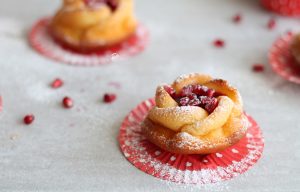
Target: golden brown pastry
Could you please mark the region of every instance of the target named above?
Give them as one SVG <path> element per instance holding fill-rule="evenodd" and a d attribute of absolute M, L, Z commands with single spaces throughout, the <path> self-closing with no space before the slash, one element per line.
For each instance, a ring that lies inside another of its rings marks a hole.
<path fill-rule="evenodd" d="M 248 125 L 248 121 L 243 112 L 243 106 L 241 97 L 237 89 L 229 85 L 227 81 L 220 79 L 214 79 L 207 75 L 192 73 L 194 74 L 185 75 L 178 78 L 170 85 L 162 85 L 157 87 L 155 98 L 156 106 L 151 109 L 142 124 L 142 130 L 147 139 L 161 148 L 170 152 L 182 154 L 207 154 L 220 151 L 238 142 L 246 133 Z"/>
<path fill-rule="evenodd" d="M 80 51 L 92 51 L 118 44 L 135 33 L 137 24 L 133 12 L 133 0 L 64 0 L 63 5 L 53 18 L 49 27 L 51 35 L 58 41 L 68 47 Z"/>
<path fill-rule="evenodd" d="M 291 47 L 291 52 L 298 65 L 300 65 L 300 34 L 299 34 L 295 36 L 292 42 Z"/>

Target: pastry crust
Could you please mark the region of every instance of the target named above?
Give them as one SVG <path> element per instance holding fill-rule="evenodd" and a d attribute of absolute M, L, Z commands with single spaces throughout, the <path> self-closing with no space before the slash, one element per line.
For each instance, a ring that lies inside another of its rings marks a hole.
<path fill-rule="evenodd" d="M 291 44 L 291 52 L 299 67 L 300 65 L 300 34 L 299 34 L 295 36 Z"/>
<path fill-rule="evenodd" d="M 133 0 L 118 0 L 118 5 L 116 10 L 111 10 L 108 6 L 104 4 L 98 7 L 92 8 L 87 5 L 84 0 L 64 0 L 64 3 L 62 7 L 53 18 L 51 24 L 50 22 L 49 30 L 54 39 L 71 49 L 84 52 L 97 50 L 109 47 L 118 44 L 135 33 L 137 24 L 133 12 Z"/>
<path fill-rule="evenodd" d="M 202 84 L 214 90 L 221 95 L 217 97 L 218 101 L 218 105 L 210 114 L 200 107 L 196 106 L 178 106 L 177 102 L 164 90 L 163 86 L 159 86 L 156 91 L 156 106 L 149 111 L 148 115 L 142 123 L 142 130 L 147 139 L 161 148 L 170 152 L 182 154 L 207 154 L 220 151 L 238 142 L 246 133 L 248 125 L 247 119 L 243 113 L 243 106 L 241 97 L 237 89 L 229 85 L 227 81 L 219 79 L 214 79 L 207 75 L 203 75 L 194 73 L 177 78 L 171 86 L 179 93 L 184 86 L 191 85 Z"/>

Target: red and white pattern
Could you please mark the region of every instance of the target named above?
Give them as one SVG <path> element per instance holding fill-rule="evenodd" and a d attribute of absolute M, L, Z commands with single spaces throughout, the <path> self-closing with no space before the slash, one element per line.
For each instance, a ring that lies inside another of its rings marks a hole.
<path fill-rule="evenodd" d="M 287 80 L 294 83 L 300 84 L 300 68 L 296 63 L 296 62 L 293 57 L 290 50 L 290 44 L 293 39 L 293 34 L 289 32 L 278 39 L 275 42 L 271 48 L 269 52 L 269 62 L 272 67 L 273 70 L 282 77 Z"/>
<path fill-rule="evenodd" d="M 0 113 L 2 110 L 2 98 L 0 94 Z"/>
<path fill-rule="evenodd" d="M 123 122 L 119 134 L 119 141 L 120 147 L 128 161 L 144 172 L 161 179 L 178 183 L 193 184 L 201 184 L 212 183 L 229 179 L 245 172 L 258 161 L 262 154 L 264 146 L 264 141 L 260 129 L 254 119 L 247 115 L 249 122 L 249 126 L 247 134 L 239 143 L 221 152 L 207 155 L 188 155 L 172 154 L 161 149 L 148 141 L 141 133 L 141 123 L 149 111 L 155 104 L 153 99 L 150 99 L 143 102 L 130 112 Z"/>
<path fill-rule="evenodd" d="M 300 1 L 298 0 L 261 0 L 262 5 L 267 9 L 271 11 L 275 12 L 282 15 L 289 16 L 299 16 L 300 14 Z"/>
<path fill-rule="evenodd" d="M 135 35 L 122 43 L 116 48 L 108 48 L 107 50 L 90 54 L 83 54 L 71 51 L 64 48 L 52 39 L 48 32 L 48 25 L 51 18 L 43 18 L 36 23 L 33 27 L 29 35 L 29 41 L 32 47 L 39 53 L 51 59 L 68 64 L 84 66 L 93 66 L 105 64 L 109 64 L 115 60 L 120 60 L 128 58 L 133 56 L 143 51 L 148 43 L 149 38 L 149 34 L 147 30 L 141 23 L 138 27 Z"/>

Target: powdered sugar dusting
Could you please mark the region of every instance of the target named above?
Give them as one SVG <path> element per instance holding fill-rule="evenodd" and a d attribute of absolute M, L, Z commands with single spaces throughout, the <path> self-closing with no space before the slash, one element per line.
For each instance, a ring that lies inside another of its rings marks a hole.
<path fill-rule="evenodd" d="M 238 144 L 221 152 L 205 156 L 186 155 L 174 154 L 164 151 L 150 143 L 142 134 L 140 124 L 139 122 L 124 122 L 120 130 L 119 140 L 121 149 L 130 162 L 138 168 L 149 174 L 159 178 L 177 183 L 194 184 L 200 185 L 218 182 L 232 178 L 244 172 L 252 166 L 261 156 L 264 146 L 260 130 L 252 118 L 247 116 L 252 123 L 253 126 L 248 128 L 248 132 L 254 137 L 249 138 L 245 136 Z M 187 137 L 192 141 L 192 136 L 187 133 L 181 133 L 181 137 Z M 236 151 L 238 151 L 239 155 L 234 155 Z M 228 157 L 232 159 L 231 161 L 228 161 Z M 133 112 L 139 109 L 138 106 Z M 145 102 L 140 105 L 146 105 Z M 251 148 L 247 147 L 251 144 Z"/>

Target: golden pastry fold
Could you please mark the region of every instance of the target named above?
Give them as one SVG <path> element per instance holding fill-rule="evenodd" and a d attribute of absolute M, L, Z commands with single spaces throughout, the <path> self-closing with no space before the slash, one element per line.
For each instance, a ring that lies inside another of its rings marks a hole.
<path fill-rule="evenodd" d="M 178 78 L 170 85 L 162 85 L 157 87 L 155 98 L 156 106 L 151 109 L 142 124 L 142 130 L 147 139 L 161 148 L 170 152 L 182 154 L 206 154 L 220 151 L 238 142 L 245 134 L 248 126 L 247 119 L 243 113 L 243 106 L 241 97 L 237 89 L 229 85 L 227 81 L 219 79 L 214 79 L 207 75 L 192 73 L 194 74 L 185 75 Z"/>

